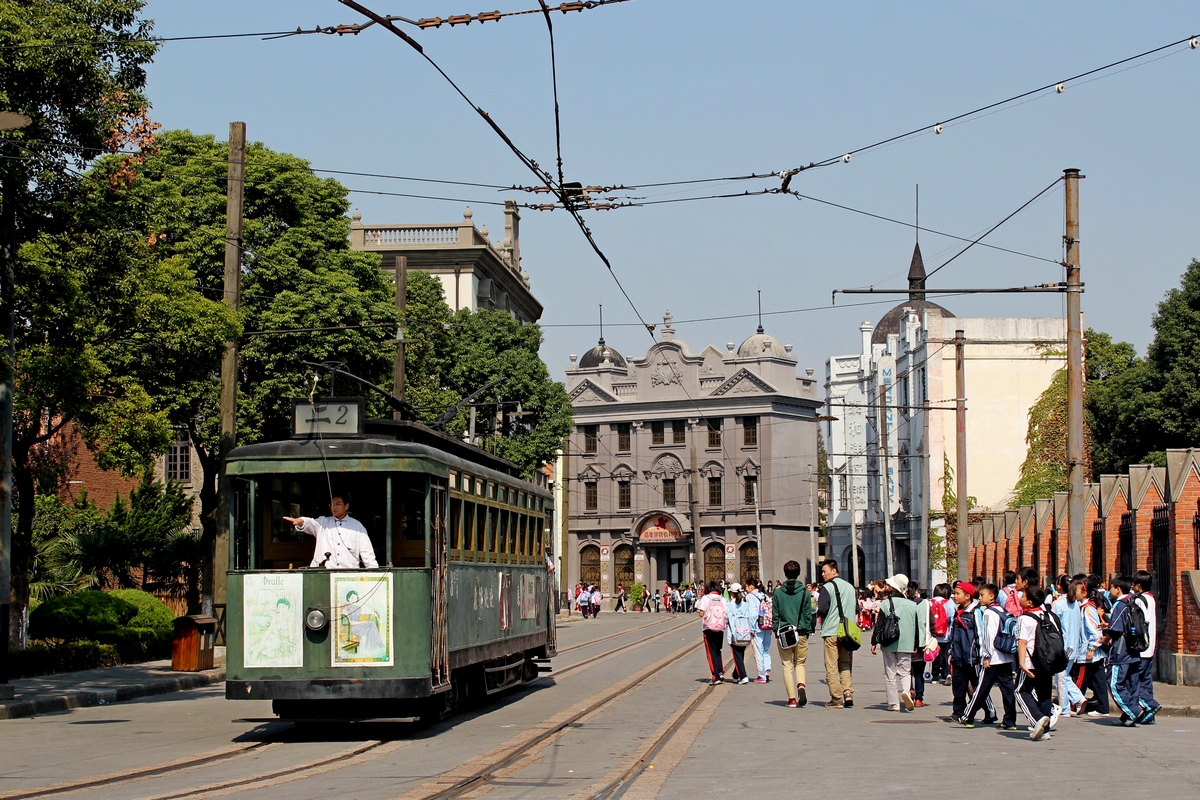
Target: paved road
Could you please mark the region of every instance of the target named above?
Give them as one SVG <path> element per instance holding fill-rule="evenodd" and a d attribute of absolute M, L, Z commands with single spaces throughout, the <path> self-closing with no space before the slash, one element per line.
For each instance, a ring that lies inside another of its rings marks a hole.
<path fill-rule="evenodd" d="M 0 797 L 66 782 L 200 757 L 215 758 L 191 769 L 176 768 L 132 782 L 111 783 L 57 796 L 117 799 L 238 795 L 269 799 L 426 797 L 517 749 L 522 757 L 493 773 L 496 779 L 466 796 L 538 798 L 587 797 L 614 780 L 661 738 L 671 717 L 698 701 L 680 728 L 657 749 L 623 797 L 781 796 L 802 785 L 812 796 L 863 796 L 884 791 L 914 792 L 925 798 L 961 797 L 964 791 L 1016 791 L 1025 796 L 1151 792 L 1156 800 L 1200 796 L 1200 719 L 1162 719 L 1153 727 L 1125 731 L 1090 720 L 1064 720 L 1053 740 L 1039 744 L 983 726 L 967 731 L 937 719 L 948 712 L 949 688 L 931 685 L 926 697 L 934 706 L 909 714 L 889 714 L 883 704 L 881 659 L 863 653 L 855 665 L 857 709 L 825 710 L 818 647 L 811 648 L 809 685 L 814 702 L 802 710 L 786 709 L 782 685 L 723 686 L 707 692 L 697 621 L 660 615 L 604 615 L 596 621 L 575 620 L 559 629 L 561 649 L 616 633 L 622 635 L 566 652 L 555 661 L 555 678 L 425 730 L 404 724 L 364 724 L 297 728 L 289 723 L 244 721 L 270 717 L 268 702 L 226 702 L 218 687 L 36 718 L 0 722 Z M 605 706 L 599 701 L 630 683 L 637 684 Z M 649 636 L 658 638 L 614 654 L 614 650 Z"/>

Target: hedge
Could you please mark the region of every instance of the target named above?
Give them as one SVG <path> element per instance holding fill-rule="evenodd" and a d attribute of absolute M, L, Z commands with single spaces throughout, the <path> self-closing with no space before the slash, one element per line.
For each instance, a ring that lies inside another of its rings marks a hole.
<path fill-rule="evenodd" d="M 160 600 L 149 593 L 134 589 L 120 589 L 111 591 L 109 595 L 125 601 L 136 607 L 138 613 L 125 623 L 126 627 L 132 628 L 151 629 L 163 635 L 169 636 L 173 634 L 173 627 L 176 616 L 174 612 Z"/>
<path fill-rule="evenodd" d="M 138 613 L 137 606 L 110 593 L 98 591 L 86 591 L 72 594 L 53 597 L 40 604 L 30 612 L 29 625 L 30 637 L 36 639 L 57 639 L 73 641 L 94 639 L 97 632 L 114 630 L 128 624 Z"/>
<path fill-rule="evenodd" d="M 115 666 L 121 663 L 122 659 L 115 645 L 86 640 L 80 640 L 55 646 L 42 641 L 31 641 L 25 650 L 9 650 L 8 665 L 11 677 L 15 679 Z"/>

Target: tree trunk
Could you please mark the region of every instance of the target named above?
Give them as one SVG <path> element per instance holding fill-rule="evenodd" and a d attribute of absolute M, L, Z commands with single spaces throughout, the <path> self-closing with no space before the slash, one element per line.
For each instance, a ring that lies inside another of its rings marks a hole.
<path fill-rule="evenodd" d="M 10 608 L 10 645 L 17 649 L 24 649 L 27 642 L 27 621 L 30 592 L 29 571 L 35 554 L 32 539 L 35 505 L 35 480 L 28 463 L 28 448 L 14 448 L 13 461 L 14 507 L 17 517 L 17 523 L 12 535 L 12 604 Z"/>
<path fill-rule="evenodd" d="M 217 482 L 219 470 L 219 459 L 214 455 L 201 442 L 194 425 L 189 425 L 189 432 L 203 472 L 199 496 L 201 505 L 200 518 L 202 529 L 201 539 L 202 557 L 199 578 L 201 585 L 212 585 L 213 575 L 213 565 L 210 561 L 217 535 L 216 515 L 218 504 Z M 189 586 L 188 600 L 190 613 L 199 613 L 202 593 L 199 586 L 194 594 Z"/>

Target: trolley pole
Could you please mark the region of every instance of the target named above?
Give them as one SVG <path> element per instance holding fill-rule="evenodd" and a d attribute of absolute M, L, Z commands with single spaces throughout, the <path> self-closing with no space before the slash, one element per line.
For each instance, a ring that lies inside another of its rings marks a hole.
<path fill-rule="evenodd" d="M 227 342 L 221 369 L 218 499 L 215 538 L 205 550 L 209 569 L 202 571 L 202 611 L 212 616 L 214 605 L 224 605 L 226 594 L 225 578 L 229 563 L 230 519 L 230 484 L 225 469 L 225 459 L 236 443 L 238 345 L 236 341 Z M 224 261 L 224 302 L 235 312 L 240 311 L 242 234 L 246 129 L 245 122 L 231 122 L 228 147 L 227 188 L 227 210 Z"/>
<path fill-rule="evenodd" d="M 854 464 L 849 445 L 849 438 L 848 413 L 843 415 L 845 459 L 845 464 L 847 492 L 847 500 L 851 538 L 851 560 L 852 570 L 851 585 L 857 588 L 861 588 L 859 581 L 859 562 L 858 549 L 859 540 L 857 528 L 853 480 L 854 476 Z"/>
<path fill-rule="evenodd" d="M 1065 169 L 1064 173 L 1066 218 L 1065 243 L 1067 339 L 1068 360 L 1067 371 L 1068 404 L 1067 449 L 1068 473 L 1068 538 L 1067 573 L 1075 574 L 1087 571 L 1083 536 L 1084 490 L 1086 463 L 1084 451 L 1083 412 L 1083 352 L 1081 303 L 1082 285 L 1080 280 L 1078 182 L 1083 177 L 1078 169 Z"/>
<path fill-rule="evenodd" d="M 815 484 L 817 479 L 814 475 L 811 464 L 808 468 L 809 480 L 809 502 L 810 518 L 809 522 L 810 542 L 810 549 L 809 582 L 816 582 L 818 555 L 818 543 L 817 520 L 815 505 Z"/>
<path fill-rule="evenodd" d="M 880 475 L 880 494 L 882 498 L 881 507 L 884 526 L 885 544 L 885 555 L 887 562 L 886 573 L 890 576 L 894 574 L 895 566 L 893 551 L 890 511 L 891 491 L 889 469 L 889 455 L 890 443 L 887 419 L 888 410 L 887 405 L 887 389 L 882 383 L 879 387 L 880 396 L 879 415 L 881 435 L 881 443 L 882 469 Z"/>
<path fill-rule="evenodd" d="M 955 331 L 956 417 L 956 479 L 957 501 L 956 522 L 958 573 L 958 580 L 963 581 L 969 580 L 968 565 L 969 543 L 967 537 L 968 518 L 967 481 L 966 405 L 965 398 L 965 332 L 961 329 Z"/>

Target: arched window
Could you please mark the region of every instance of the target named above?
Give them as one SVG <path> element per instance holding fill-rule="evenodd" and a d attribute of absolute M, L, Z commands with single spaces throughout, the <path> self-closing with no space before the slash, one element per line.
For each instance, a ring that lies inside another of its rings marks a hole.
<path fill-rule="evenodd" d="M 601 581 L 600 560 L 600 548 L 594 545 L 588 545 L 581 550 L 580 557 L 580 581 L 586 585 L 599 585 Z"/>
<path fill-rule="evenodd" d="M 841 560 L 839 563 L 839 573 L 844 579 L 848 579 L 853 573 L 853 562 L 851 556 L 850 546 L 846 546 L 843 551 Z M 866 585 L 866 560 L 865 551 L 861 547 L 857 548 L 858 556 L 858 574 L 857 579 L 853 584 L 859 588 L 864 588 Z"/>
<path fill-rule="evenodd" d="M 740 571 L 741 582 L 744 586 L 750 578 L 757 581 L 760 577 L 760 572 L 759 549 L 757 543 L 753 542 L 749 542 L 741 546 L 740 555 L 741 568 Z"/>
<path fill-rule="evenodd" d="M 910 582 L 915 584 L 918 582 L 914 579 L 911 561 L 911 553 L 909 544 L 905 541 L 900 540 L 894 542 L 894 553 L 893 555 L 895 563 L 894 573 L 902 573 L 910 577 Z"/>
<path fill-rule="evenodd" d="M 633 548 L 629 545 L 618 545 L 613 551 L 615 579 L 616 583 L 626 588 L 630 587 L 635 582 L 634 559 Z"/>
<path fill-rule="evenodd" d="M 711 543 L 703 549 L 704 577 L 705 585 L 713 581 L 721 582 L 725 577 L 725 558 L 723 545 L 719 543 Z"/>

